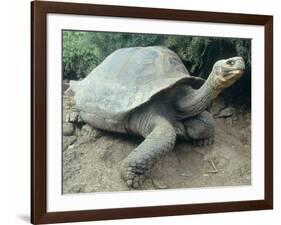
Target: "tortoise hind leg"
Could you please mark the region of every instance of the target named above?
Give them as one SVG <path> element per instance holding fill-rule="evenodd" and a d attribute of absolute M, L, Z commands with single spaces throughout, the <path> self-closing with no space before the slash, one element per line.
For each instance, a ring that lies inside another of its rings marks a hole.
<path fill-rule="evenodd" d="M 175 144 L 176 138 L 176 133 L 173 127 L 166 119 L 161 117 L 158 117 L 152 121 L 148 125 L 148 127 L 152 127 L 148 133 L 143 135 L 145 139 L 139 146 L 132 151 L 124 161 L 122 170 L 121 175 L 123 179 L 129 187 L 139 188 L 143 182 L 145 178 L 146 172 L 151 169 L 158 160 L 168 152 L 172 150 Z"/>
<path fill-rule="evenodd" d="M 203 111 L 203 112 L 194 117 L 186 119 L 183 123 L 184 123 L 185 131 L 187 136 L 192 139 L 192 143 L 197 146 L 203 146 L 213 144 L 214 140 L 214 130 L 216 123 L 214 119 L 210 113 L 206 111 Z"/>

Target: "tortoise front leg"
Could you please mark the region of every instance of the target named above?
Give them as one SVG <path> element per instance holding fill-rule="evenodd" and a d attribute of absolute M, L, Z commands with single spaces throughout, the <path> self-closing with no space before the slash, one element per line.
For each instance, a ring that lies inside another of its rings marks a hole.
<path fill-rule="evenodd" d="M 160 158 L 173 149 L 175 144 L 176 138 L 176 133 L 172 125 L 165 118 L 159 117 L 152 121 L 147 125 L 153 128 L 145 135 L 146 139 L 136 148 L 132 151 L 124 161 L 122 171 L 121 173 L 122 177 L 129 187 L 137 188 L 140 187 L 144 180 L 146 172 L 151 169 Z"/>

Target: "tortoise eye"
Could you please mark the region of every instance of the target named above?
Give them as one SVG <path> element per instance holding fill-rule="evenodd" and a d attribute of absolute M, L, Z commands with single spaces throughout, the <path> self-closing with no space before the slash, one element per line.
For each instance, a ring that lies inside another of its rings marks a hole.
<path fill-rule="evenodd" d="M 228 60 L 226 63 L 226 64 L 231 65 L 231 66 L 235 64 L 235 61 L 233 60 Z"/>

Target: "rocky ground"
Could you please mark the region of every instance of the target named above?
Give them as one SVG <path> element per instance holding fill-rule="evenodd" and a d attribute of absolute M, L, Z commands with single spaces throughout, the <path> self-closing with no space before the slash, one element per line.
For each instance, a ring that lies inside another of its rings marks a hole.
<path fill-rule="evenodd" d="M 142 186 L 142 190 L 155 189 L 180 188 L 226 186 L 251 185 L 251 114 L 249 109 L 242 105 L 236 105 L 226 101 L 220 96 L 214 103 L 211 109 L 211 113 L 215 116 L 217 123 L 217 127 L 215 133 L 215 144 L 205 147 L 195 147 L 190 144 L 183 141 L 178 141 L 174 150 L 165 157 L 155 166 Z M 142 138 L 138 137 L 101 131 L 84 124 L 72 123 L 78 115 L 75 111 L 75 106 L 71 95 L 67 94 L 63 96 L 64 117 L 63 130 L 63 193 L 83 193 L 96 192 L 127 191 L 129 189 L 120 177 L 121 164 L 123 159 L 129 154 L 131 150 L 141 143 Z"/>

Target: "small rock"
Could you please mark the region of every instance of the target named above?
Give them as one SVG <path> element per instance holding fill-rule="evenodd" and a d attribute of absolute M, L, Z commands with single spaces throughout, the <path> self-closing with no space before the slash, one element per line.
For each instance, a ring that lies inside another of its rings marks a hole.
<path fill-rule="evenodd" d="M 67 88 L 66 86 L 63 87 L 64 89 L 63 88 L 64 92 L 65 97 L 66 96 L 73 97 L 74 95 L 74 93 L 71 88 Z"/>
<path fill-rule="evenodd" d="M 66 136 L 71 136 L 73 133 L 74 129 L 73 124 L 69 123 L 63 123 L 63 135 Z"/>
<path fill-rule="evenodd" d="M 226 108 L 222 110 L 221 110 L 219 114 L 214 117 L 218 118 L 224 118 L 231 117 L 236 115 L 235 109 L 232 107 L 228 107 Z"/>
<path fill-rule="evenodd" d="M 152 183 L 155 189 L 167 189 L 168 187 L 161 179 L 153 178 L 152 181 Z"/>
<path fill-rule="evenodd" d="M 90 142 L 94 142 L 98 139 L 103 136 L 103 131 L 96 129 L 92 127 L 87 124 L 83 126 L 82 125 L 81 129 L 76 128 L 76 135 L 78 138 L 79 145 L 80 144 L 88 143 Z"/>
<path fill-rule="evenodd" d="M 79 135 L 82 136 L 90 136 L 93 129 L 92 127 L 87 124 L 86 125 L 82 127 L 79 131 Z"/>
<path fill-rule="evenodd" d="M 70 145 L 69 144 L 68 149 L 72 149 L 76 146 L 74 145 Z"/>
<path fill-rule="evenodd" d="M 75 112 L 71 112 L 69 115 L 69 119 L 68 117 L 69 121 L 69 122 L 74 123 L 78 121 L 79 113 L 80 112 L 73 111 Z"/>
<path fill-rule="evenodd" d="M 65 92 L 69 87 L 69 81 L 68 80 L 64 80 L 63 83 L 63 92 Z"/>
<path fill-rule="evenodd" d="M 63 122 L 69 122 L 69 114 L 64 112 L 63 115 Z M 65 109 L 69 107 L 64 106 L 64 110 Z"/>
<path fill-rule="evenodd" d="M 64 136 L 63 139 L 63 150 L 67 149 L 67 148 L 73 144 L 77 139 L 77 137 L 75 136 Z"/>
<path fill-rule="evenodd" d="M 227 167 L 229 164 L 231 160 L 223 156 L 219 156 L 221 157 L 217 157 L 215 161 L 216 165 L 217 168 L 220 169 L 227 168 Z"/>
<path fill-rule="evenodd" d="M 212 115 L 216 115 L 219 114 L 222 109 L 226 107 L 226 104 L 224 98 L 220 96 L 218 96 L 214 101 L 212 104 L 211 109 L 210 107 L 210 112 Z"/>

